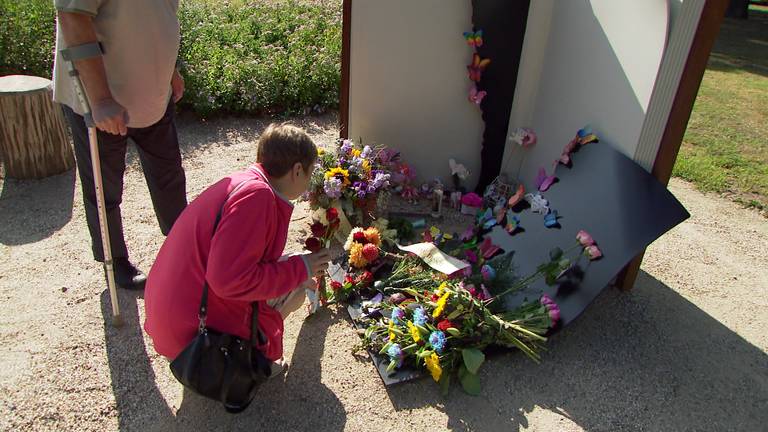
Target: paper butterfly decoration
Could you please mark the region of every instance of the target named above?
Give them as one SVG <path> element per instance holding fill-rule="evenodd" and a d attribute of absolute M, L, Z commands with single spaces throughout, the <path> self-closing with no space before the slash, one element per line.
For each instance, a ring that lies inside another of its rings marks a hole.
<path fill-rule="evenodd" d="M 465 180 L 470 174 L 470 172 L 463 164 L 457 163 L 452 157 L 449 161 L 449 166 L 451 170 L 451 174 L 458 176 L 461 180 Z"/>
<path fill-rule="evenodd" d="M 469 100 L 479 106 L 482 102 L 482 101 L 487 94 L 487 92 L 485 91 L 478 91 L 478 89 L 474 85 L 470 90 L 469 96 Z"/>
<path fill-rule="evenodd" d="M 592 132 L 591 126 L 586 126 L 580 130 L 576 133 L 579 139 L 579 144 L 584 145 L 593 142 L 597 142 L 598 140 L 597 136 Z"/>
<path fill-rule="evenodd" d="M 537 140 L 537 136 L 533 130 L 529 128 L 518 128 L 510 135 L 509 140 L 510 140 L 523 147 L 526 148 L 530 147 L 536 144 Z"/>
<path fill-rule="evenodd" d="M 476 52 L 473 56 L 473 60 L 471 64 L 467 66 L 468 71 L 470 80 L 476 82 L 480 81 L 482 73 L 491 61 L 490 59 L 482 59 Z"/>
<path fill-rule="evenodd" d="M 558 217 L 558 213 L 557 210 L 551 209 L 548 211 L 550 212 L 545 215 L 544 220 L 544 224 L 546 228 L 559 228 L 560 226 L 559 222 L 557 221 Z"/>
<path fill-rule="evenodd" d="M 482 213 L 478 219 L 478 223 L 482 225 L 484 229 L 489 229 L 496 225 L 497 223 L 492 211 L 489 207 L 484 213 Z"/>
<path fill-rule="evenodd" d="M 532 194 L 530 193 L 525 195 L 525 199 L 531 206 L 531 211 L 535 213 L 544 214 L 548 213 L 549 210 L 548 205 L 548 201 L 544 197 L 539 194 Z"/>
<path fill-rule="evenodd" d="M 463 34 L 467 44 L 474 48 L 482 47 L 483 43 L 483 30 L 478 30 L 474 32 L 464 32 Z"/>
<path fill-rule="evenodd" d="M 490 237 L 486 237 L 482 244 L 480 245 L 479 250 L 483 257 L 487 260 L 493 257 L 497 253 L 502 249 L 498 246 L 494 245 L 491 240 Z"/>
<path fill-rule="evenodd" d="M 557 181 L 557 177 L 554 174 L 550 176 L 547 175 L 545 168 L 541 167 L 538 172 L 536 179 L 536 184 L 537 188 L 540 192 L 544 192 L 548 190 L 551 186 L 553 184 Z"/>
<path fill-rule="evenodd" d="M 508 207 L 513 207 L 521 201 L 524 195 L 525 191 L 524 187 L 521 182 L 521 184 L 519 184 L 517 190 L 513 196 L 508 200 Z"/>
<path fill-rule="evenodd" d="M 513 214 L 511 210 L 507 210 L 507 223 L 505 228 L 508 233 L 513 234 L 520 226 L 520 218 Z"/>

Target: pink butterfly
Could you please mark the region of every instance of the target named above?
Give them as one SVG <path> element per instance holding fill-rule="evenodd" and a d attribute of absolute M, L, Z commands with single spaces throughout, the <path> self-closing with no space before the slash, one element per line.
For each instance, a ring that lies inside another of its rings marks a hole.
<path fill-rule="evenodd" d="M 479 250 L 482 254 L 485 259 L 489 259 L 502 249 L 498 246 L 494 245 L 489 237 L 486 237 L 482 244 L 480 245 Z"/>
<path fill-rule="evenodd" d="M 538 172 L 536 179 L 536 186 L 540 192 L 544 192 L 548 190 L 551 186 L 553 184 L 557 181 L 557 177 L 554 174 L 550 176 L 547 175 L 545 168 L 541 167 Z"/>
<path fill-rule="evenodd" d="M 485 91 L 480 91 L 479 92 L 475 85 L 470 89 L 469 100 L 479 106 L 484 98 L 487 94 L 487 92 Z"/>

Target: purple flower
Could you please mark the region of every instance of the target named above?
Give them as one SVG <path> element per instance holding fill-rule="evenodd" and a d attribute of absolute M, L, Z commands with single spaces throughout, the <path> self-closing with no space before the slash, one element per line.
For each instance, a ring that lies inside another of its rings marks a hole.
<path fill-rule="evenodd" d="M 391 360 L 396 362 L 396 367 L 401 367 L 404 359 L 404 354 L 399 344 L 393 344 L 388 348 L 387 353 Z"/>
<path fill-rule="evenodd" d="M 375 189 L 379 189 L 384 188 L 389 186 L 390 174 L 385 173 L 381 172 L 377 172 L 373 180 L 372 185 Z"/>
<path fill-rule="evenodd" d="M 445 347 L 446 343 L 446 337 L 443 332 L 438 330 L 431 333 L 429 337 L 429 341 L 430 345 L 434 348 L 437 353 L 442 353 Z"/>
<path fill-rule="evenodd" d="M 424 308 L 420 307 L 418 307 L 414 310 L 413 315 L 413 320 L 414 324 L 423 326 L 427 321 L 427 317 Z"/>
<path fill-rule="evenodd" d="M 370 155 L 372 151 L 371 147 L 367 145 L 365 145 L 361 153 L 361 157 L 367 159 Z"/>
<path fill-rule="evenodd" d="M 353 146 L 353 142 L 349 139 L 345 139 L 344 141 L 343 139 L 342 145 L 340 148 L 341 153 L 346 154 L 348 154 L 351 150 Z"/>
<path fill-rule="evenodd" d="M 396 161 L 400 153 L 391 149 L 385 149 L 379 152 L 378 157 L 380 161 L 383 165 L 388 165 L 393 162 Z"/>
<path fill-rule="evenodd" d="M 475 252 L 471 250 L 466 250 L 465 253 L 467 260 L 471 263 L 476 263 L 478 260 L 478 258 Z"/>
<path fill-rule="evenodd" d="M 342 185 L 342 181 L 337 178 L 330 178 L 325 180 L 324 185 L 324 190 L 326 194 L 329 198 L 334 199 L 339 198 L 341 195 Z"/>
<path fill-rule="evenodd" d="M 402 321 L 405 317 L 405 313 L 402 309 L 395 307 L 392 311 L 390 319 L 396 325 L 401 325 Z"/>
<path fill-rule="evenodd" d="M 472 264 L 467 261 L 461 261 L 468 265 L 463 269 L 463 275 L 466 277 L 471 277 L 472 275 Z"/>
<path fill-rule="evenodd" d="M 365 182 L 358 181 L 353 184 L 353 189 L 356 193 L 356 195 L 360 198 L 365 198 L 365 197 L 368 192 L 368 186 L 366 182 Z"/>
<path fill-rule="evenodd" d="M 545 306 L 551 304 L 555 304 L 553 300 L 548 295 L 544 294 L 540 299 L 540 303 Z"/>

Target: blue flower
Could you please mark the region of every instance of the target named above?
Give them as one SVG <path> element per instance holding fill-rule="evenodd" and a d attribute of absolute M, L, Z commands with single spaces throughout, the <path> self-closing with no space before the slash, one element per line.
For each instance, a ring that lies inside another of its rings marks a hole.
<path fill-rule="evenodd" d="M 399 344 L 393 344 L 388 348 L 387 353 L 391 360 L 397 361 L 397 368 L 401 367 L 404 359 L 404 354 Z"/>
<path fill-rule="evenodd" d="M 429 337 L 429 341 L 430 345 L 434 348 L 437 353 L 442 353 L 445 347 L 446 342 L 446 338 L 445 334 L 441 331 L 433 331 Z"/>
<path fill-rule="evenodd" d="M 427 317 L 424 308 L 420 307 L 419 307 L 414 310 L 413 315 L 413 320 L 414 324 L 423 326 L 427 321 Z"/>
<path fill-rule="evenodd" d="M 405 317 L 405 313 L 402 309 L 395 307 L 392 311 L 390 319 L 396 325 L 402 325 L 402 321 Z"/>

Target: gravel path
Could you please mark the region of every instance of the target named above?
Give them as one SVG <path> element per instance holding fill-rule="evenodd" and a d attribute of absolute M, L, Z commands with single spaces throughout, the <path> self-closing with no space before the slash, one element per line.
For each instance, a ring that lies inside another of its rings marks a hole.
<path fill-rule="evenodd" d="M 689 184 L 676 180 L 669 186 L 693 217 L 657 241 L 648 251 L 635 289 L 628 293 L 607 289 L 580 319 L 553 338 L 540 366 L 515 353 L 495 357 L 482 368 L 483 395 L 471 398 L 455 388 L 447 398 L 440 397 L 437 386 L 427 379 L 384 389 L 367 357 L 353 357 L 351 350 L 358 340 L 344 314 L 331 308 L 307 319 L 303 310 L 286 322 L 286 356 L 292 364 L 284 379 L 265 384 L 252 408 L 238 416 L 227 415 L 219 406 L 183 390 L 140 329 L 143 318 L 142 293 L 120 292 L 120 300 L 126 325 L 119 330 L 103 323 L 111 314 L 100 267 L 91 260 L 78 181 L 73 172 L 39 181 L 0 181 L 0 430 L 393 430 L 568 430 L 765 430 L 768 409 L 768 220 L 723 199 L 697 192 Z M 204 122 L 183 118 L 179 124 L 190 198 L 221 177 L 250 163 L 254 157 L 254 144 L 266 121 L 246 119 L 224 119 Z M 147 271 L 162 241 L 135 152 L 129 151 L 123 211 L 127 240 L 134 262 Z M 296 119 L 319 142 L 330 145 L 337 134 L 334 116 Z M 305 224 L 303 204 L 295 214 L 288 247 L 297 251 Z"/>

